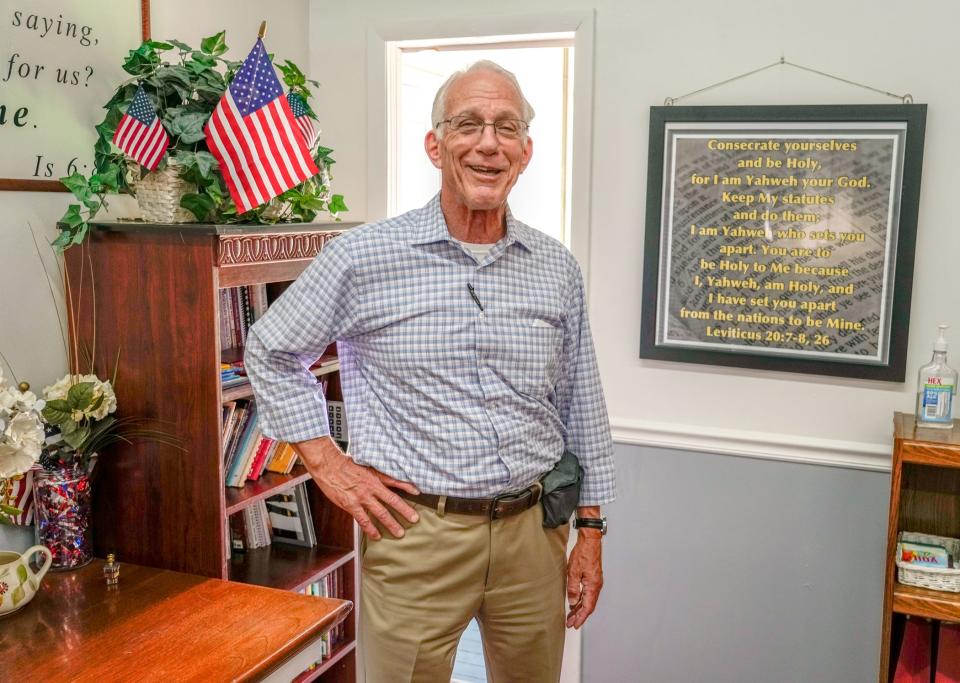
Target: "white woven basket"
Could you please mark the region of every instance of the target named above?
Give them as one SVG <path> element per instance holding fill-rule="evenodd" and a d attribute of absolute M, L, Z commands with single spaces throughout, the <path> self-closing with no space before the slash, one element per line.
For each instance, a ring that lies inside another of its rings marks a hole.
<path fill-rule="evenodd" d="M 164 170 L 150 172 L 142 176 L 136 184 L 136 196 L 144 221 L 154 223 L 187 223 L 196 222 L 195 216 L 189 211 L 180 207 L 180 201 L 184 194 L 197 192 L 197 186 L 178 177 L 178 168 L 172 158 Z"/>
<path fill-rule="evenodd" d="M 903 562 L 897 559 L 898 575 L 899 583 L 948 592 L 960 593 L 960 539 L 904 531 L 899 534 L 898 543 L 896 551 L 896 559 L 901 557 L 901 542 L 907 542 L 934 545 L 945 547 L 953 560 L 954 568 L 946 568 L 930 567 Z"/>

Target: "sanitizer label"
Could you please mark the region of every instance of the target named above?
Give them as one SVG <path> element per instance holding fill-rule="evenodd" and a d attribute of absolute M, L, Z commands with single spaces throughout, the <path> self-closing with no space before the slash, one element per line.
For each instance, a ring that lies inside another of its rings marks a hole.
<path fill-rule="evenodd" d="M 941 385 L 925 384 L 923 392 L 921 411 L 923 420 L 929 422 L 950 422 L 952 418 L 951 406 L 953 385 Z"/>

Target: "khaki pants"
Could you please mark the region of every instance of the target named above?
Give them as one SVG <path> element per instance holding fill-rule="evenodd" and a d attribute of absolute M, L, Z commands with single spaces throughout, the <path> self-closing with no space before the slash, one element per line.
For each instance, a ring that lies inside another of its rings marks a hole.
<path fill-rule="evenodd" d="M 457 645 L 464 630 L 473 617 L 479 620 L 489 681 L 496 683 L 521 682 L 555 682 L 559 680 L 565 630 L 565 555 L 569 526 L 543 529 L 541 505 L 514 516 L 493 521 L 481 516 L 450 514 L 440 515 L 433 509 L 412 503 L 421 518 L 416 525 L 405 523 L 406 536 L 397 540 L 386 531 L 378 542 L 363 538 L 361 545 L 362 586 L 360 612 L 360 638 L 367 683 L 450 683 Z"/>

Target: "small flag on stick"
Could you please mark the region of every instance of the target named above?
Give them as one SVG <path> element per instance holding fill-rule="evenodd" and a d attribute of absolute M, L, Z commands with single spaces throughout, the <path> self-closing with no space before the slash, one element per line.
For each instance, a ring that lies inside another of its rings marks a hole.
<path fill-rule="evenodd" d="M 318 173 L 302 135 L 298 129 L 286 97 L 261 40 L 258 40 L 222 97 L 204 130 L 209 150 L 218 161 L 229 191 L 240 214 L 251 210 Z"/>
<path fill-rule="evenodd" d="M 297 125 L 303 135 L 308 149 L 312 149 L 318 138 L 321 131 L 317 127 L 302 96 L 296 93 L 288 93 L 287 97 L 288 103 L 293 114 Z"/>
<path fill-rule="evenodd" d="M 137 91 L 126 113 L 121 119 L 113 137 L 113 142 L 125 153 L 150 170 L 155 170 L 170 143 L 170 139 L 157 116 L 152 103 L 141 85 Z"/>

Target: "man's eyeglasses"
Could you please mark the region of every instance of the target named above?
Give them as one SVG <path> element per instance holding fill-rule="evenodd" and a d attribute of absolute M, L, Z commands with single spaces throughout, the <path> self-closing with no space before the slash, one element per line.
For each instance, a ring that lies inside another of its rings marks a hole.
<path fill-rule="evenodd" d="M 466 137 L 479 137 L 486 126 L 492 126 L 498 138 L 502 140 L 512 140 L 519 139 L 528 127 L 528 123 L 518 119 L 502 119 L 492 122 L 488 122 L 474 116 L 462 115 L 437 122 L 436 127 L 447 124 L 454 133 Z"/>

